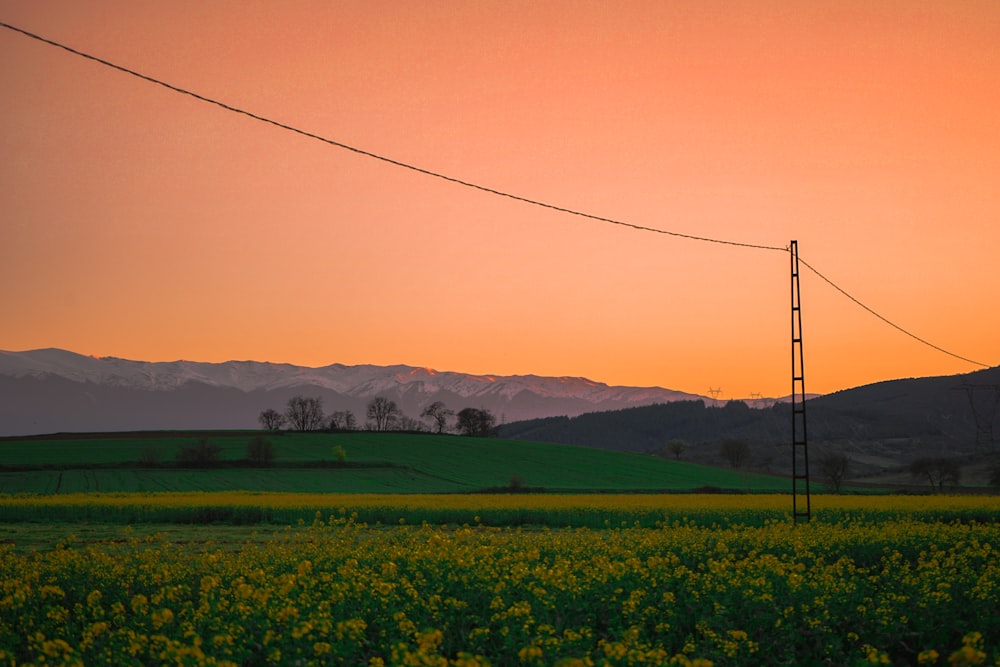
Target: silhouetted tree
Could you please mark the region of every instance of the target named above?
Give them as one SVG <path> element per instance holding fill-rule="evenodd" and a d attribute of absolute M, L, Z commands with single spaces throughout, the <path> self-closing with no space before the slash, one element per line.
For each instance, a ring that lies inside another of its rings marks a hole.
<path fill-rule="evenodd" d="M 385 431 L 392 430 L 402 413 L 395 402 L 390 399 L 383 397 L 375 397 L 367 406 L 366 412 L 368 420 L 368 426 L 370 430 L 379 431 Z"/>
<path fill-rule="evenodd" d="M 947 484 L 957 485 L 960 481 L 961 473 L 959 465 L 954 459 L 943 458 L 923 458 L 914 460 L 910 466 L 910 473 L 915 478 L 926 478 L 934 490 L 942 491 Z"/>
<path fill-rule="evenodd" d="M 492 437 L 496 435 L 496 418 L 488 409 L 465 408 L 458 413 L 456 427 L 459 433 L 467 436 L 480 437 Z"/>
<path fill-rule="evenodd" d="M 344 422 L 344 426 L 345 430 L 357 430 L 358 426 L 357 422 L 354 415 L 352 411 L 345 411 Z"/>
<path fill-rule="evenodd" d="M 674 456 L 675 460 L 679 460 L 687 448 L 687 443 L 681 439 L 674 438 L 668 441 L 666 448 L 667 452 Z"/>
<path fill-rule="evenodd" d="M 740 468 L 745 461 L 749 453 L 749 447 L 745 441 L 737 439 L 726 439 L 720 446 L 720 455 L 734 468 Z"/>
<path fill-rule="evenodd" d="M 847 476 L 850 466 L 849 458 L 841 452 L 824 452 L 819 459 L 819 470 L 822 478 L 832 486 L 835 493 L 840 493 L 843 483 Z"/>
<path fill-rule="evenodd" d="M 324 418 L 321 397 L 310 397 L 294 396 L 287 403 L 286 418 L 290 428 L 296 431 L 314 431 L 321 430 L 324 426 Z"/>
<path fill-rule="evenodd" d="M 410 432 L 426 432 L 429 430 L 426 423 L 414 418 L 402 414 L 396 419 L 394 430 Z"/>
<path fill-rule="evenodd" d="M 435 401 L 426 407 L 421 414 L 421 418 L 429 418 L 431 419 L 438 434 L 444 433 L 447 429 L 449 419 L 455 414 L 453 410 L 448 409 L 442 401 Z"/>
<path fill-rule="evenodd" d="M 258 420 L 262 428 L 269 431 L 279 431 L 284 425 L 286 420 L 285 416 L 273 409 L 269 408 L 260 413 Z"/>
<path fill-rule="evenodd" d="M 352 431 L 357 429 L 357 423 L 353 413 L 349 410 L 343 411 L 335 411 L 330 417 L 329 429 L 333 431 Z"/>

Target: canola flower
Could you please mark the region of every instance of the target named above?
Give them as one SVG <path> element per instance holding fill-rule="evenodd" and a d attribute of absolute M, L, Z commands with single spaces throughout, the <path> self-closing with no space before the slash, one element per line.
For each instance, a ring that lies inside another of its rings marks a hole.
<path fill-rule="evenodd" d="M 317 511 L 325 515 L 347 509 L 358 521 L 373 524 L 465 523 L 497 526 L 528 525 L 603 528 L 630 527 L 655 527 L 676 523 L 706 525 L 759 525 L 790 519 L 790 500 L 788 495 L 662 494 L 596 495 L 576 494 L 457 494 L 425 495 L 261 493 L 232 491 L 228 492 L 87 493 L 56 495 L 0 495 L 0 522 L 85 521 L 126 524 L 163 523 L 293 524 L 300 520 L 311 521 Z M 942 521 L 993 521 L 1000 513 L 1000 498 L 968 496 L 818 496 L 813 497 L 813 515 L 821 522 L 880 521 L 908 518 Z"/>
<path fill-rule="evenodd" d="M 48 551 L 22 553 L 7 545 L 0 550 L 0 665 L 108 664 L 249 665 L 720 665 L 1000 664 L 1000 566 L 996 562 L 1000 523 L 892 518 L 873 521 L 859 509 L 840 509 L 842 521 L 793 527 L 783 520 L 724 525 L 678 519 L 652 527 L 527 529 L 478 525 L 367 525 L 344 507 L 266 540 L 250 538 L 238 549 L 151 539 L 75 547 L 72 542 Z M 495 499 L 479 499 L 480 513 Z"/>

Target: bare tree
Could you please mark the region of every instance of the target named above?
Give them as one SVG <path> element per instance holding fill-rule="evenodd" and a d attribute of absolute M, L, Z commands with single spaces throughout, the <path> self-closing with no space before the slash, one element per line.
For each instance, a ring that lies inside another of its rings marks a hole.
<path fill-rule="evenodd" d="M 720 455 L 734 468 L 741 468 L 749 453 L 749 447 L 745 441 L 737 439 L 728 439 L 723 441 L 720 447 Z"/>
<path fill-rule="evenodd" d="M 681 439 L 674 438 L 668 441 L 666 448 L 667 451 L 674 456 L 675 460 L 679 460 L 686 450 L 687 448 L 687 443 Z"/>
<path fill-rule="evenodd" d="M 850 460 L 843 452 L 826 452 L 819 457 L 819 467 L 821 476 L 832 486 L 835 493 L 840 493 L 842 488 L 843 483 L 848 474 L 850 466 Z"/>
<path fill-rule="evenodd" d="M 321 397 L 311 397 L 293 396 L 288 402 L 286 413 L 287 422 L 292 430 L 301 431 L 314 431 L 321 430 L 324 425 L 324 419 Z"/>
<path fill-rule="evenodd" d="M 357 429 L 357 423 L 353 413 L 349 410 L 343 411 L 335 411 L 330 417 L 329 429 L 333 431 L 351 431 Z"/>
<path fill-rule="evenodd" d="M 496 435 L 496 418 L 488 409 L 465 408 L 458 413 L 456 427 L 459 432 L 466 436 L 481 437 L 492 437 Z"/>
<path fill-rule="evenodd" d="M 954 459 L 942 458 L 921 458 L 913 461 L 910 466 L 910 473 L 915 478 L 926 478 L 934 490 L 942 491 L 946 484 L 956 485 L 960 482 L 961 472 L 958 464 Z"/>
<path fill-rule="evenodd" d="M 426 423 L 414 418 L 402 414 L 395 422 L 395 430 L 409 432 L 428 432 L 428 427 Z"/>
<path fill-rule="evenodd" d="M 390 399 L 383 397 L 376 397 L 368 404 L 366 412 L 370 429 L 377 431 L 385 431 L 392 430 L 402 413 L 395 402 Z"/>
<path fill-rule="evenodd" d="M 285 425 L 285 416 L 273 409 L 269 408 L 260 413 L 258 420 L 264 430 L 273 431 L 278 431 Z"/>
<path fill-rule="evenodd" d="M 455 414 L 453 410 L 448 409 L 442 401 L 435 401 L 426 407 L 421 414 L 421 418 L 429 418 L 432 420 L 437 433 L 442 435 L 447 429 L 449 419 Z"/>

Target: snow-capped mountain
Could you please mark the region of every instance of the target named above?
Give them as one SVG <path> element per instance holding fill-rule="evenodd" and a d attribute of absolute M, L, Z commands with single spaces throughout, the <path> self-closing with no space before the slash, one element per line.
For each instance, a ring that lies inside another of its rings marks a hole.
<path fill-rule="evenodd" d="M 711 405 L 714 399 L 657 387 L 619 387 L 576 377 L 474 375 L 401 365 L 387 366 L 334 364 L 317 368 L 252 361 L 231 361 L 222 363 L 133 361 L 111 357 L 96 358 L 54 348 L 19 352 L 0 352 L 0 436 L 66 431 L 196 428 L 256 428 L 258 414 L 267 407 L 282 411 L 291 395 L 321 396 L 325 411 L 351 410 L 362 423 L 367 402 L 377 395 L 394 399 L 406 415 L 416 418 L 429 403 L 440 400 L 455 412 L 465 407 L 485 408 L 507 421 L 608 410 L 682 400 L 704 400 Z"/>

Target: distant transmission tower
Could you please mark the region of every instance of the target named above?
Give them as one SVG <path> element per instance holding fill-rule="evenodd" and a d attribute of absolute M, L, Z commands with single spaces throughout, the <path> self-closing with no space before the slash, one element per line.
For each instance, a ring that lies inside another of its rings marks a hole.
<path fill-rule="evenodd" d="M 791 240 L 790 244 L 791 266 L 792 360 L 792 393 L 791 397 L 792 413 L 792 480 L 793 502 L 793 523 L 808 522 L 811 517 L 811 508 L 805 399 L 804 370 L 804 358 L 802 342 L 802 323 L 799 260 L 796 240 Z"/>
<path fill-rule="evenodd" d="M 963 384 L 952 389 L 959 390 L 964 390 L 967 394 L 972 411 L 976 429 L 976 438 L 975 443 L 977 452 L 981 445 L 988 445 L 990 452 L 995 451 L 995 440 L 993 425 L 1000 400 L 1000 384 Z"/>
<path fill-rule="evenodd" d="M 713 399 L 718 400 L 719 395 L 721 395 L 723 389 L 719 388 L 710 388 L 709 387 L 708 392 L 713 398 Z"/>

